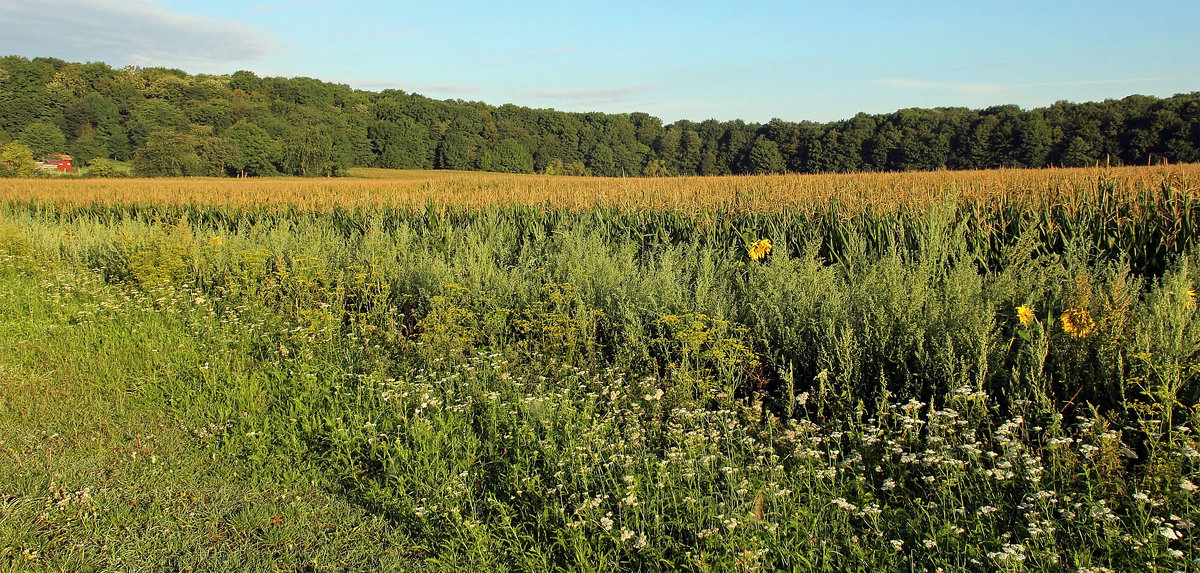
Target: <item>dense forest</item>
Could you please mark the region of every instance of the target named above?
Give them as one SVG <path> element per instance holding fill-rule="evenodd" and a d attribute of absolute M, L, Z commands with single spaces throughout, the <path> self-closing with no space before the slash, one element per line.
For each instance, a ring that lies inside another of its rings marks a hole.
<path fill-rule="evenodd" d="M 99 159 L 130 161 L 139 175 L 209 175 L 213 176 L 336 175 L 351 167 L 476 170 L 605 176 L 849 172 L 1192 162 L 1200 159 L 1200 91 L 1164 99 L 1135 95 L 1119 100 L 1079 103 L 1061 101 L 1046 108 L 1023 110 L 1013 104 L 978 110 L 963 108 L 905 109 L 887 114 L 859 114 L 848 120 L 826 123 L 773 120 L 765 124 L 715 120 L 664 122 L 645 113 L 578 113 L 458 100 L 436 100 L 398 90 L 371 92 L 309 78 L 260 77 L 246 70 L 227 75 L 191 75 L 176 69 L 132 67 L 117 69 L 103 63 L 69 63 L 54 58 L 0 57 L 0 145 L 19 141 L 36 156 L 68 152 L 80 166 Z"/>

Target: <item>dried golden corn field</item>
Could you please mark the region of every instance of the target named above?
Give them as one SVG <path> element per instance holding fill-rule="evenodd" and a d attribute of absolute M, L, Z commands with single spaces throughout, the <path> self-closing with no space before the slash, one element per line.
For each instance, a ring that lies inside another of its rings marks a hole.
<path fill-rule="evenodd" d="M 0 179 L 0 200 L 31 200 L 73 205 L 94 203 L 131 204 L 260 206 L 273 204 L 320 210 L 338 206 L 354 208 L 373 206 L 439 206 L 476 207 L 521 205 L 579 209 L 601 206 L 658 210 L 728 208 L 755 211 L 816 208 L 834 198 L 849 212 L 865 206 L 923 205 L 948 197 L 996 202 L 1049 201 L 1068 204 L 1079 199 L 1101 180 L 1119 180 L 1118 188 L 1124 193 L 1157 192 L 1165 181 L 1183 193 L 1200 194 L 1200 164 L 1162 166 L 1025 170 L 955 171 L 899 173 L 652 178 L 613 178 L 499 174 L 445 171 L 403 171 L 361 168 L 351 170 L 351 177 L 318 179 L 280 178 L 219 179 L 213 178 L 125 179 Z"/>

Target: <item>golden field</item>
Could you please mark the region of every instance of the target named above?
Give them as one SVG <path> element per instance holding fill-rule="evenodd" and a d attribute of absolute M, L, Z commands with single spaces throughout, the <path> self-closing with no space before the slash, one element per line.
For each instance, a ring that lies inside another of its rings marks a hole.
<path fill-rule="evenodd" d="M 1098 168 L 794 175 L 651 178 L 614 178 L 500 174 L 476 172 L 353 169 L 346 178 L 301 178 L 19 179 L 0 180 L 0 199 L 75 205 L 96 203 L 177 205 L 192 204 L 243 206 L 280 205 L 319 210 L 335 207 L 426 205 L 467 207 L 531 205 L 585 209 L 599 205 L 651 209 L 700 209 L 720 207 L 748 211 L 808 208 L 836 198 L 842 207 L 853 211 L 867 204 L 877 207 L 924 204 L 947 197 L 1004 202 L 1032 199 L 1064 204 L 1095 191 L 1098 181 L 1109 181 L 1119 193 L 1155 194 L 1168 182 L 1176 193 L 1200 194 L 1200 164 L 1178 165 Z"/>

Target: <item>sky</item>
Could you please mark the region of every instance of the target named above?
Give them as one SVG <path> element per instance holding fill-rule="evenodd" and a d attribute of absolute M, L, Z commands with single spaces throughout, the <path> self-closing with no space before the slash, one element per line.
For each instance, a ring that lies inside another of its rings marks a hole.
<path fill-rule="evenodd" d="M 1138 94 L 1167 97 L 1200 89 L 1200 0 L 989 1 L 663 1 L 381 0 L 377 1 L 267 0 L 0 0 L 0 54 L 105 62 L 113 66 L 174 67 L 190 73 L 226 74 L 247 69 L 261 76 L 306 76 L 366 90 L 400 89 L 438 99 L 457 99 L 572 111 L 645 112 L 665 120 L 830 121 L 912 107 L 1019 105 L 1027 109 L 1060 101 L 1095 101 Z"/>

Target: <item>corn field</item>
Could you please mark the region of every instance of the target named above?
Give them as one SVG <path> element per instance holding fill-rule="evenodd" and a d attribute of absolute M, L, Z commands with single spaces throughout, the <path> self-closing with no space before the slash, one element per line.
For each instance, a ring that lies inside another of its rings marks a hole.
<path fill-rule="evenodd" d="M 1179 571 L 1200 568 L 1196 507 L 1200 477 L 1200 316 L 1200 167 L 1188 165 L 1154 168 L 624 180 L 455 173 L 363 172 L 348 180 L 12 180 L 0 182 L 0 278 L 12 296 L 0 300 L 0 316 L 24 317 L 15 297 L 40 300 L 56 335 L 136 341 L 150 323 L 176 341 L 153 359 L 168 371 L 134 393 L 169 414 L 217 456 L 255 476 L 275 476 L 283 459 L 306 468 L 288 478 L 314 485 L 379 521 L 384 542 L 405 548 L 400 565 L 355 552 L 334 568 L 429 568 L 443 570 L 590 570 Z M 36 550 L 42 563 L 120 569 L 120 561 L 88 540 L 116 531 L 101 512 L 84 532 L 66 514 L 14 507 L 0 545 Z M 202 550 L 147 537 L 125 548 L 122 559 L 171 557 L 172 566 L 201 562 Z M 271 553 L 275 567 L 304 568 L 321 541 Z M 231 566 L 263 565 L 244 554 L 226 558 Z M 52 478 L 16 472 L 32 488 Z"/>

